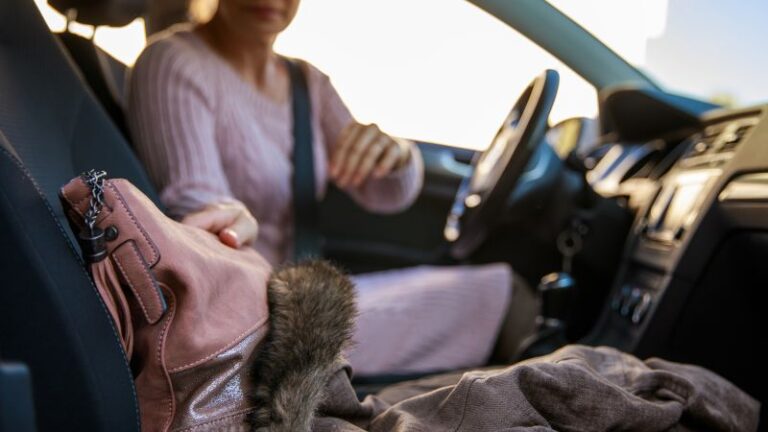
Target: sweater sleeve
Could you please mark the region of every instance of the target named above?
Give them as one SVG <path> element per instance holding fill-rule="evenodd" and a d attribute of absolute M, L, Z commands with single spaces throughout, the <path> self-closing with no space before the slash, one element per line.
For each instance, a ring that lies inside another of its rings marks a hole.
<path fill-rule="evenodd" d="M 210 87 L 206 83 L 205 70 L 198 57 L 179 41 L 163 40 L 148 47 L 140 57 L 130 74 L 128 85 L 128 121 L 138 156 L 144 163 L 152 180 L 159 189 L 161 201 L 167 206 L 170 216 L 178 218 L 212 203 L 234 201 L 222 164 L 215 136 L 215 98 Z"/>
<path fill-rule="evenodd" d="M 349 187 L 344 190 L 360 205 L 367 210 L 379 213 L 393 213 L 405 210 L 416 200 L 422 188 L 424 175 L 423 162 L 420 152 L 415 145 L 411 145 L 411 156 L 408 164 L 384 177 L 377 179 L 371 177 L 358 187 Z M 319 73 L 320 122 L 327 148 L 327 154 L 331 157 L 344 127 L 354 120 L 348 109 L 326 75 Z"/>

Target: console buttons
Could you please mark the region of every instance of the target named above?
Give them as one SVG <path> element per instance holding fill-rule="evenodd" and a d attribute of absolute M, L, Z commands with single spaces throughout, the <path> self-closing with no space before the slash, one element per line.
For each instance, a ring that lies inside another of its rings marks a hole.
<path fill-rule="evenodd" d="M 612 300 L 611 305 L 612 309 L 618 312 L 621 310 L 623 305 L 626 301 L 631 291 L 631 286 L 625 284 L 621 289 L 619 293 L 616 294 Z"/>
<path fill-rule="evenodd" d="M 642 288 L 629 285 L 625 285 L 614 297 L 611 302 L 611 308 L 617 312 L 621 316 L 636 325 L 640 324 L 648 313 L 653 303 L 653 297 L 651 293 Z"/>
<path fill-rule="evenodd" d="M 652 295 L 646 292 L 642 296 L 639 302 L 634 308 L 632 313 L 631 320 L 633 324 L 637 324 L 641 323 L 643 319 L 647 314 L 652 304 Z"/>
<path fill-rule="evenodd" d="M 642 299 L 643 293 L 640 288 L 632 288 L 632 289 L 628 296 L 624 300 L 620 309 L 619 314 L 624 317 L 630 317 L 635 309 Z"/>

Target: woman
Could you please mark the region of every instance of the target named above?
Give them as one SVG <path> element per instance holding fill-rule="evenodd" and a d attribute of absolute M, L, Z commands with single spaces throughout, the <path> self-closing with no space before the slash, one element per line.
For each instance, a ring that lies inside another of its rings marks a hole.
<path fill-rule="evenodd" d="M 276 36 L 293 20 L 300 0 L 221 0 L 212 19 L 194 27 L 176 28 L 160 36 L 144 50 L 131 74 L 129 88 L 129 122 L 138 153 L 161 192 L 161 198 L 171 214 L 186 223 L 217 233 L 223 242 L 235 248 L 251 244 L 274 266 L 291 257 L 293 238 L 291 188 L 293 142 L 289 75 L 284 60 L 272 50 Z M 347 355 L 358 374 L 403 373 L 469 367 L 484 364 L 491 352 L 510 299 L 511 272 L 506 265 L 442 268 L 422 267 L 356 277 L 360 313 L 354 338 L 356 345 Z M 418 196 L 423 180 L 423 163 L 418 149 L 408 141 L 393 139 L 374 125 L 357 124 L 331 84 L 328 77 L 307 63 L 304 68 L 310 93 L 317 193 L 320 198 L 331 180 L 365 208 L 382 214 L 406 209 Z"/>

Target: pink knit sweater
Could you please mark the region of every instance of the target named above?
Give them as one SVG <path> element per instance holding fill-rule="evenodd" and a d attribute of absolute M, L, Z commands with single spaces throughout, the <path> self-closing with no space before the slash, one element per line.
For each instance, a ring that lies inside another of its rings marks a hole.
<path fill-rule="evenodd" d="M 149 45 L 139 58 L 132 72 L 128 95 L 129 121 L 136 148 L 171 215 L 178 217 L 212 203 L 236 199 L 242 201 L 260 223 L 256 248 L 275 266 L 290 256 L 293 239 L 292 188 L 292 114 L 290 102 L 278 103 L 261 94 L 241 77 L 194 32 L 179 30 Z M 317 194 L 320 199 L 325 192 L 328 179 L 328 155 L 332 153 L 340 132 L 353 118 L 325 74 L 310 65 L 307 72 L 311 100 Z M 408 207 L 417 197 L 422 185 L 423 165 L 420 154 L 414 146 L 410 164 L 382 179 L 370 179 L 358 188 L 350 188 L 346 191 L 362 206 L 375 212 L 394 212 Z"/>
<path fill-rule="evenodd" d="M 135 146 L 171 215 L 179 217 L 210 203 L 238 199 L 252 211 L 260 225 L 256 247 L 274 266 L 292 254 L 293 226 L 291 182 L 292 118 L 290 103 L 275 103 L 248 84 L 194 32 L 179 29 L 153 42 L 140 56 L 129 79 L 128 118 Z M 355 276 L 360 314 L 353 339 L 356 345 L 346 354 L 357 374 L 404 373 L 461 368 L 482 365 L 489 355 L 511 295 L 511 270 L 504 264 L 484 266 L 423 267 Z M 327 77 L 311 65 L 307 71 L 313 117 L 315 166 L 318 198 L 324 194 L 327 182 L 327 160 L 343 127 L 353 119 Z M 360 187 L 346 190 L 359 204 L 375 212 L 394 212 L 409 206 L 419 194 L 423 179 L 423 162 L 415 145 L 409 165 L 385 178 L 367 181 Z"/>

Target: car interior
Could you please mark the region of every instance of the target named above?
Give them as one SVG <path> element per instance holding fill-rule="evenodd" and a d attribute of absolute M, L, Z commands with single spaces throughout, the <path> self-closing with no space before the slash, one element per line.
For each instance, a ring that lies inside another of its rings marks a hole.
<path fill-rule="evenodd" d="M 557 90 L 557 71 L 544 71 L 522 95 L 499 131 L 530 121 L 531 131 L 512 152 L 501 151 L 500 161 L 491 160 L 499 138 L 484 153 L 429 143 L 418 143 L 425 162 L 425 186 L 414 206 L 397 215 L 374 215 L 363 210 L 338 189 L 331 188 L 320 208 L 325 257 L 352 273 L 428 264 L 509 262 L 543 302 L 536 330 L 520 345 L 514 358 L 492 358 L 490 365 L 502 365 L 552 351 L 568 343 L 611 346 L 642 358 L 655 357 L 695 364 L 717 372 L 761 402 L 766 402 L 766 374 L 760 356 L 764 343 L 766 293 L 760 286 L 768 274 L 768 106 L 728 109 L 667 92 L 655 86 L 625 85 L 599 88 L 598 134 L 590 134 L 590 120 L 578 117 L 552 126 L 547 117 Z M 140 431 L 138 408 L 131 369 L 108 313 L 89 276 L 58 199 L 58 189 L 72 178 L 92 168 L 105 169 L 111 177 L 128 179 L 162 209 L 158 195 L 133 152 L 124 119 L 122 85 L 127 68 L 87 39 L 70 33 L 51 33 L 32 0 L 0 1 L 0 270 L 0 430 L 71 430 Z M 137 1 L 50 0 L 52 6 L 86 24 L 121 26 L 146 13 Z M 356 381 L 360 396 L 413 376 L 368 377 Z M 491 166 L 485 179 L 474 175 L 483 164 Z"/>

